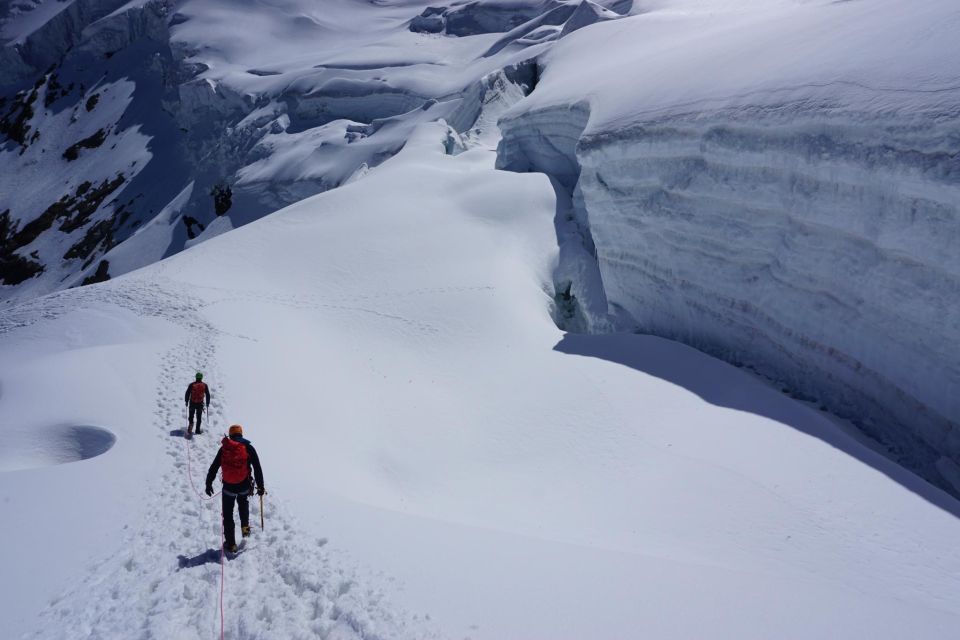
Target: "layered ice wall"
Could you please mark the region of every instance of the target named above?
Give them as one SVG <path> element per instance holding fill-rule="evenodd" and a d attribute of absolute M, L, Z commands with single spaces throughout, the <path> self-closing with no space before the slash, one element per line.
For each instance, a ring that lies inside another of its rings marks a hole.
<path fill-rule="evenodd" d="M 579 149 L 583 168 L 578 186 L 590 224 L 608 300 L 628 311 L 641 330 L 677 339 L 731 360 L 751 365 L 802 394 L 816 398 L 839 413 L 859 419 L 875 435 L 920 467 L 944 454 L 939 471 L 953 476 L 960 447 L 956 418 L 960 417 L 960 219 L 956 189 L 960 171 L 956 155 L 942 150 L 941 141 L 952 133 L 947 122 L 927 127 L 908 120 L 868 118 L 813 119 L 781 114 L 671 117 L 615 136 L 589 137 Z"/>
<path fill-rule="evenodd" d="M 631 329 L 679 340 L 757 371 L 792 391 L 855 421 L 904 462 L 941 486 L 960 490 L 960 138 L 960 71 L 956 56 L 947 61 L 949 24 L 960 25 L 960 10 L 937 2 L 911 13 L 889 1 L 863 9 L 785 3 L 764 15 L 737 13 L 709 24 L 696 14 L 634 17 L 609 28 L 598 26 L 559 44 L 535 93 L 502 120 L 501 167 L 545 171 L 571 190 L 575 218 L 598 265 L 607 312 Z M 575 41 L 596 55 L 576 60 L 563 49 Z M 587 316 L 599 297 L 587 286 L 583 292 Z M 685 35 L 699 26 L 704 37 L 693 50 Z"/>

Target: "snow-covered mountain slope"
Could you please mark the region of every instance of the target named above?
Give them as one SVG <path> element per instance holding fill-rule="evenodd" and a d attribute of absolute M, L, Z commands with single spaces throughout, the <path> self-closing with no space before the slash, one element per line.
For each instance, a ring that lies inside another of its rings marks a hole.
<path fill-rule="evenodd" d="M 868 3 L 791 2 L 652 2 L 647 13 L 573 33 L 544 56 L 538 89 L 504 117 L 499 167 L 551 173 L 572 197 L 572 218 L 586 248 L 567 261 L 571 296 L 584 301 L 580 323 L 601 329 L 609 325 L 676 339 L 762 373 L 793 394 L 812 399 L 853 420 L 892 450 L 894 455 L 942 486 L 960 490 L 960 268 L 956 248 L 960 233 L 960 6 L 949 0 L 912 5 L 892 0 Z"/>
<path fill-rule="evenodd" d="M 451 9 L 450 24 L 471 23 L 470 37 L 442 37 L 416 28 L 415 21 L 427 3 L 348 0 L 282 0 L 275 2 L 220 0 L 77 0 L 65 3 L 51 1 L 34 7 L 9 4 L 2 25 L 5 40 L 0 109 L 0 174 L 0 299 L 15 301 L 125 273 L 308 196 L 346 183 L 397 152 L 417 123 L 442 119 L 471 142 L 495 130 L 496 115 L 533 87 L 533 64 L 523 64 L 558 38 L 589 22 L 573 2 L 462 3 Z M 591 3 L 605 20 L 620 15 Z M 518 21 L 521 29 L 505 34 L 495 30 Z"/>
<path fill-rule="evenodd" d="M 5 442 L 0 500 L 10 517 L 0 520 L 0 566 L 5 568 L 0 613 L 7 633 L 40 638 L 141 637 L 217 638 L 220 577 L 216 507 L 193 492 L 227 423 L 241 422 L 261 454 L 268 489 L 266 523 L 224 568 L 226 638 L 630 638 L 642 633 L 665 638 L 953 637 L 960 617 L 959 503 L 840 431 L 825 413 L 798 403 L 742 371 L 679 344 L 648 336 L 563 334 L 552 321 L 552 270 L 557 259 L 554 192 L 546 177 L 494 171 L 495 154 L 479 148 L 450 156 L 445 124 L 419 126 L 401 152 L 354 183 L 312 198 L 125 277 L 40 298 L 0 314 L 0 418 Z M 187 444 L 181 437 L 183 389 L 199 367 L 214 392 L 213 427 Z M 64 463 L 63 443 L 92 444 L 73 425 L 105 428 L 117 436 L 114 446 L 98 457 L 94 447 L 75 446 L 77 462 Z"/>
<path fill-rule="evenodd" d="M 960 319 L 957 314 L 959 11 L 953 2 L 786 0 L 131 0 L 21 0 L 0 3 L 0 505 L 13 517 L 0 519 L 4 633 L 44 638 L 217 636 L 222 574 L 227 635 L 236 638 L 666 638 L 953 637 L 959 617 L 958 502 L 878 453 L 900 461 L 940 487 L 960 493 Z M 180 440 L 182 387 L 199 367 L 215 387 L 212 433 L 242 421 L 268 466 L 267 528 L 219 573 L 217 507 L 195 491 L 217 442 Z"/>
<path fill-rule="evenodd" d="M 451 148 L 496 142 L 498 115 L 530 93 L 504 120 L 499 167 L 547 172 L 561 189 L 557 220 L 561 251 L 554 279 L 561 325 L 574 331 L 637 330 L 678 340 L 759 372 L 790 393 L 822 404 L 880 440 L 895 457 L 943 487 L 960 487 L 959 395 L 956 239 L 958 230 L 956 6 L 941 0 L 916 8 L 897 3 L 763 2 L 485 0 L 431 4 L 416 2 L 181 0 L 4 3 L 0 169 L 0 296 L 7 304 L 131 271 L 316 193 L 356 180 L 401 149 L 418 124 L 442 119 L 451 126 Z"/>

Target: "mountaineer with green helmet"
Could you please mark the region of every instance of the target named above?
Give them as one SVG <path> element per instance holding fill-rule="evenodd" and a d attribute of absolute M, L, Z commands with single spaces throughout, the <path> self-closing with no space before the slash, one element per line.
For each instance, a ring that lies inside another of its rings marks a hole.
<path fill-rule="evenodd" d="M 189 417 L 187 435 L 187 439 L 193 436 L 194 417 L 196 417 L 196 434 L 202 434 L 201 424 L 204 407 L 209 408 L 211 394 L 208 385 L 202 381 L 203 377 L 203 373 L 197 372 L 195 376 L 195 381 L 188 385 L 185 395 L 185 403 L 189 408 Z"/>

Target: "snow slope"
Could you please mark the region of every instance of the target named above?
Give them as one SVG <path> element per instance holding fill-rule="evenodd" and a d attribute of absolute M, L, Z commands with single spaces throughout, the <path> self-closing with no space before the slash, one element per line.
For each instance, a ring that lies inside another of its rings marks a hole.
<path fill-rule="evenodd" d="M 222 580 L 227 638 L 665 638 L 954 637 L 960 615 L 960 504 L 887 458 L 895 457 L 945 488 L 958 479 L 956 265 L 958 68 L 955 3 L 772 1 L 334 0 L 77 0 L 0 3 L 0 298 L 0 506 L 1 621 L 10 636 L 33 638 L 217 637 Z M 222 566 L 217 505 L 197 492 L 221 431 L 241 421 L 264 459 L 268 490 L 265 529 Z M 197 369 L 205 371 L 215 396 L 209 434 L 183 441 L 182 392 Z M 735 368 L 664 335 L 743 366 Z"/>
<path fill-rule="evenodd" d="M 563 334 L 553 322 L 552 271 L 557 261 L 554 191 L 545 177 L 493 171 L 494 152 L 478 148 L 451 156 L 446 126 L 424 123 L 401 152 L 356 182 L 311 198 L 122 278 L 37 299 L 0 313 L 0 425 L 7 437 L 72 424 L 104 427 L 117 435 L 116 444 L 104 454 L 68 464 L 0 471 L 0 504 L 17 517 L 0 520 L 4 576 L 0 615 L 9 634 L 41 638 L 142 637 L 216 637 L 219 631 L 216 509 L 193 491 L 227 423 L 241 422 L 261 454 L 268 487 L 266 525 L 224 569 L 227 638 L 637 638 L 953 637 L 960 618 L 960 505 L 842 431 L 826 414 L 787 398 L 746 373 L 677 343 L 647 336 Z M 214 429 L 188 443 L 181 438 L 183 389 L 195 369 L 205 370 L 214 395 Z"/>
<path fill-rule="evenodd" d="M 873 2 L 647 2 L 647 12 L 573 32 L 542 57 L 543 70 L 535 91 L 504 115 L 499 167 L 543 171 L 556 178 L 571 201 L 572 238 L 585 247 L 560 269 L 572 297 L 581 302 L 579 327 L 634 330 L 679 340 L 731 362 L 750 367 L 793 394 L 826 405 L 884 443 L 897 458 L 941 486 L 960 492 L 960 269 L 955 248 L 960 237 L 960 38 L 960 6 L 949 0 L 911 4 L 888 0 Z"/>
<path fill-rule="evenodd" d="M 0 50 L 0 122 L 0 188 L 0 299 L 9 304 L 77 285 L 107 280 L 240 226 L 298 200 L 348 182 L 398 152 L 417 123 L 442 119 L 470 139 L 494 128 L 496 118 L 489 106 L 530 88 L 531 63 L 524 72 L 522 63 L 547 46 L 533 42 L 508 47 L 524 34 L 481 33 L 469 38 L 447 38 L 411 31 L 410 23 L 425 3 L 371 3 L 352 0 L 282 0 L 278 2 L 74 0 L 52 16 L 47 2 L 28 12 L 10 11 L 2 25 L 11 38 Z M 66 210 L 84 195 L 76 190 L 87 183 L 110 186 L 83 200 L 83 217 Z"/>

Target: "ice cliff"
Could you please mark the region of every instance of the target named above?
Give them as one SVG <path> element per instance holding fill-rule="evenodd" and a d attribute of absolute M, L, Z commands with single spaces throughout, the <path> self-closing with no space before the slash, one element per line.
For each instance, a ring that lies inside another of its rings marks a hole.
<path fill-rule="evenodd" d="M 588 325 L 633 330 L 676 339 L 762 374 L 789 392 L 853 420 L 909 466 L 945 488 L 960 490 L 960 171 L 960 58 L 942 53 L 960 48 L 955 36 L 960 10 L 951 2 L 930 2 L 922 8 L 882 2 L 839 5 L 789 3 L 712 15 L 701 12 L 647 14 L 572 35 L 545 57 L 539 88 L 503 118 L 498 166 L 517 171 L 546 171 L 572 199 L 570 219 L 586 242 L 569 273 L 585 273 L 583 254 L 592 254 L 603 286 L 562 275 Z"/>

